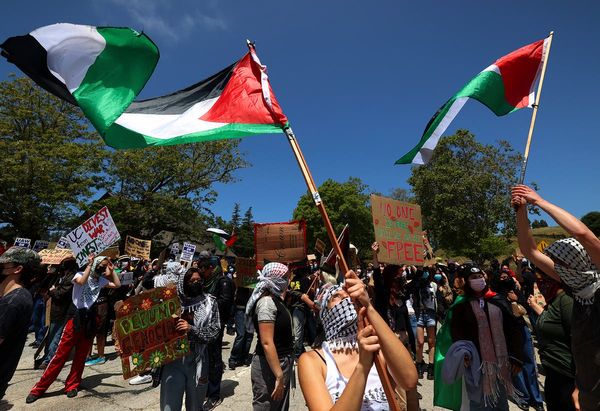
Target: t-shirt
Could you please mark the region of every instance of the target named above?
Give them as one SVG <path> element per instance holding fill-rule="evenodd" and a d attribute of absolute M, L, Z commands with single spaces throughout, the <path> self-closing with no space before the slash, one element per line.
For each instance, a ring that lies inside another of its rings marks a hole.
<path fill-rule="evenodd" d="M 420 309 L 435 310 L 436 308 L 436 298 L 437 284 L 434 282 L 430 282 L 430 283 L 422 286 L 418 289 L 420 300 Z"/>
<path fill-rule="evenodd" d="M 17 288 L 0 298 L 0 337 L 3 341 L 0 345 L 0 399 L 3 397 L 7 387 L 16 369 L 21 356 L 26 339 L 33 309 L 33 302 L 31 294 L 24 288 Z"/>
<path fill-rule="evenodd" d="M 544 311 L 539 317 L 536 324 L 537 333 L 539 338 L 540 346 L 539 352 L 543 365 L 554 370 L 554 371 L 567 376 L 573 379 L 575 372 L 575 367 L 571 350 L 571 326 L 573 306 L 573 299 L 565 293 L 561 291 L 548 305 Z"/>
<path fill-rule="evenodd" d="M 78 272 L 73 279 L 73 293 L 72 295 L 73 303 L 77 309 L 89 309 L 97 301 L 101 289 L 108 285 L 109 281 L 105 277 L 101 276 L 96 280 L 89 275 L 88 280 L 83 286 L 76 283 L 76 279 L 83 276 L 83 272 Z"/>
<path fill-rule="evenodd" d="M 274 343 L 279 359 L 292 354 L 294 340 L 291 314 L 285 306 L 280 298 L 268 296 L 264 296 L 257 301 L 253 318 L 254 325 L 257 332 L 257 337 L 256 354 L 263 356 L 264 352 L 260 339 L 260 329 L 258 325 L 261 322 L 274 322 Z"/>

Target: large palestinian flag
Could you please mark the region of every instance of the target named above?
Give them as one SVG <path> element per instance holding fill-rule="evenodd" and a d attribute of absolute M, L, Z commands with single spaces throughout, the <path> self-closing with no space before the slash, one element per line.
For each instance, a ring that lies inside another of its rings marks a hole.
<path fill-rule="evenodd" d="M 269 84 L 265 66 L 261 65 L 253 47 L 242 59 L 208 78 L 186 88 L 164 96 L 140 101 L 134 101 L 154 70 L 159 58 L 158 49 L 146 35 L 127 28 L 95 27 L 70 24 L 56 24 L 38 29 L 27 35 L 9 38 L 1 46 L 3 55 L 40 85 L 60 98 L 79 106 L 98 131 L 107 144 L 115 148 L 133 148 L 198 142 L 268 133 L 280 133 L 287 120 L 275 98 Z"/>
<path fill-rule="evenodd" d="M 446 102 L 431 119 L 427 125 L 420 141 L 416 146 L 396 162 L 396 164 L 426 164 L 431 158 L 434 150 L 441 136 L 458 113 L 469 99 L 475 99 L 485 105 L 498 116 L 502 116 L 524 107 L 532 107 L 534 100 L 534 87 L 540 73 L 543 62 L 546 56 L 548 38 L 523 47 L 501 58 L 481 72 L 464 86 L 460 91 Z"/>

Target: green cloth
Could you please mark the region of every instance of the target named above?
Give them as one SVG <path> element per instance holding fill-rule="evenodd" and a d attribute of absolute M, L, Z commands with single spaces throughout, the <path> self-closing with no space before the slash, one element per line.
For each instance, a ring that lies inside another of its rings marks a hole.
<path fill-rule="evenodd" d="M 573 298 L 569 296 L 564 292 L 561 292 L 548 304 L 544 311 L 539 317 L 536 323 L 540 346 L 540 354 L 542 365 L 570 378 L 574 378 L 575 374 L 575 366 L 571 350 L 571 326 L 573 307 Z"/>
<path fill-rule="evenodd" d="M 450 326 L 452 319 L 454 307 L 467 300 L 464 296 L 459 295 L 447 312 L 445 320 L 437 334 L 436 341 L 434 364 L 434 405 L 453 410 L 460 410 L 462 401 L 462 381 L 459 380 L 452 384 L 445 384 L 442 379 L 442 367 L 445 356 L 449 348 L 453 343 L 451 335 Z"/>

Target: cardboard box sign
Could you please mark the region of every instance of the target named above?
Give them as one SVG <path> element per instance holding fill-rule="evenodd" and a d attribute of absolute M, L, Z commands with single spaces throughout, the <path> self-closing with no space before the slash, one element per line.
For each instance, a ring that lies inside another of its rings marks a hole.
<path fill-rule="evenodd" d="M 157 368 L 184 356 L 189 353 L 189 343 L 186 332 L 181 333 L 176 330 L 176 325 L 181 313 L 180 301 L 177 295 L 176 287 L 167 287 L 157 288 L 129 298 L 117 309 L 113 332 L 119 345 L 124 379 L 127 379 L 153 368 Z"/>
<path fill-rule="evenodd" d="M 289 263 L 301 261 L 305 259 L 307 254 L 306 233 L 306 226 L 304 221 L 294 221 L 289 222 L 258 224 L 254 224 L 254 237 L 256 262 L 259 268 L 262 268 L 265 260 L 273 262 Z"/>
<path fill-rule="evenodd" d="M 316 239 L 315 247 L 315 251 L 321 255 L 324 255 L 326 245 L 322 240 L 318 239 Z"/>
<path fill-rule="evenodd" d="M 248 258 L 236 257 L 235 269 L 236 268 L 234 281 L 237 287 L 242 287 L 253 288 L 258 281 L 257 275 L 256 260 L 252 258 Z"/>
<path fill-rule="evenodd" d="M 379 243 L 380 249 L 378 256 L 379 261 L 388 264 L 397 264 L 424 265 L 423 254 L 424 249 L 422 233 L 422 222 L 420 206 L 416 204 L 407 203 L 380 196 L 371 195 L 371 208 L 376 241 Z"/>
<path fill-rule="evenodd" d="M 137 257 L 142 258 L 140 259 L 150 260 L 150 256 L 151 246 L 152 240 L 147 240 L 139 239 L 132 236 L 127 236 L 125 244 L 125 254 L 130 256 Z"/>
<path fill-rule="evenodd" d="M 73 253 L 68 249 L 44 249 L 38 253 L 41 258 L 41 264 L 58 265 L 64 260 L 68 258 L 73 258 Z"/>

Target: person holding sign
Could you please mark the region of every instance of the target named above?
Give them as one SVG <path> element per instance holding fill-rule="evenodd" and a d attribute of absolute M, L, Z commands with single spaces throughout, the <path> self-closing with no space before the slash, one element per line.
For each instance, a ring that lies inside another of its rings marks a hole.
<path fill-rule="evenodd" d="M 88 263 L 84 271 L 74 275 L 73 282 L 72 305 L 56 352 L 38 383 L 33 387 L 26 399 L 26 403 L 32 403 L 39 399 L 56 379 L 70 355 L 72 350 L 76 349 L 70 371 L 65 384 L 65 394 L 70 398 L 77 396 L 78 390 L 82 377 L 86 358 L 91 348 L 96 329 L 95 318 L 95 303 L 103 287 L 114 288 L 120 287 L 120 282 L 113 265 L 107 256 L 95 257 L 92 253 L 88 258 Z"/>
<path fill-rule="evenodd" d="M 386 360 L 387 368 L 397 385 L 404 390 L 414 389 L 417 385 L 417 373 L 410 354 L 372 305 L 365 285 L 352 270 L 346 273 L 344 285 L 324 285 L 317 297 L 318 312 L 326 334 L 321 348 L 305 353 L 299 359 L 299 380 L 309 410 L 389 410 L 389 405 L 380 378 L 374 364 L 374 357 L 379 349 Z M 362 306 L 357 313 L 355 302 Z M 364 326 L 366 318 L 372 325 Z"/>
<path fill-rule="evenodd" d="M 174 411 L 182 409 L 184 393 L 186 410 L 202 410 L 205 396 L 207 391 L 209 366 L 215 366 L 209 363 L 207 345 L 218 337 L 220 330 L 220 320 L 217 302 L 214 297 L 203 291 L 203 281 L 199 268 L 191 268 L 177 279 L 177 289 L 182 307 L 182 314 L 176 325 L 177 331 L 187 334 L 190 345 L 189 354 L 163 366 L 161 377 L 160 400 L 160 411 Z"/>
<path fill-rule="evenodd" d="M 535 191 L 524 185 L 517 185 L 512 190 L 511 204 L 517 208 L 516 218 L 519 247 L 523 254 L 547 275 L 565 285 L 568 293 L 574 297 L 571 331 L 571 347 L 576 369 L 576 388 L 573 394 L 576 409 L 587 410 L 597 410 L 600 399 L 600 326 L 600 239 L 584 224 L 570 213 L 544 199 Z M 556 241 L 542 252 L 538 250 L 531 231 L 527 215 L 527 204 L 539 207 L 548 214 L 573 237 Z"/>

